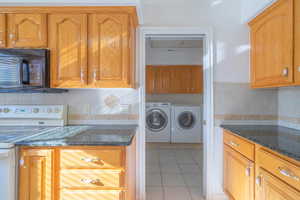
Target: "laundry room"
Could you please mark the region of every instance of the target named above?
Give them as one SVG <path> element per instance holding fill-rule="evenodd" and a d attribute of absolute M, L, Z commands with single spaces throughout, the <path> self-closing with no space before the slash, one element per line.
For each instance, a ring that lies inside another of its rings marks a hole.
<path fill-rule="evenodd" d="M 152 199 L 156 199 L 150 194 L 155 194 L 169 192 L 175 189 L 183 189 L 192 193 L 203 193 L 198 189 L 202 187 L 203 172 L 203 100 L 203 40 L 200 36 L 186 35 L 149 35 L 146 40 L 146 182 L 147 198 Z"/>

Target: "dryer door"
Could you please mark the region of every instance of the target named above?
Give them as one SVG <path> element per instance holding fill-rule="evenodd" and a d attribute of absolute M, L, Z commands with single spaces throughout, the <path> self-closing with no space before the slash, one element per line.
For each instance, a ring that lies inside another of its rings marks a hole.
<path fill-rule="evenodd" d="M 179 127 L 182 129 L 188 130 L 193 128 L 194 127 L 196 122 L 196 118 L 194 114 L 193 113 L 189 111 L 185 111 L 185 112 L 180 113 L 177 118 L 177 122 Z"/>
<path fill-rule="evenodd" d="M 149 110 L 146 115 L 146 123 L 147 129 L 148 129 L 153 132 L 159 132 L 166 128 L 166 127 L 168 123 L 168 119 L 167 115 L 164 111 L 160 109 L 155 108 L 150 110 Z"/>

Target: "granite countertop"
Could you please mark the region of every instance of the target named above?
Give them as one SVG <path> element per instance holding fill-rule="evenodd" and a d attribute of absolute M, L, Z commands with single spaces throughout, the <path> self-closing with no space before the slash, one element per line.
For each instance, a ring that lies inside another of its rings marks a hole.
<path fill-rule="evenodd" d="M 103 146 L 101 145 L 110 146 L 126 146 L 130 145 L 135 135 L 137 125 L 102 125 L 100 126 L 68 126 L 56 128 L 55 130 L 49 131 L 44 134 L 32 137 L 28 139 L 23 140 L 16 143 L 17 146 L 71 146 L 75 145 L 86 146 Z"/>
<path fill-rule="evenodd" d="M 263 146 L 271 149 L 279 153 L 289 157 L 298 161 L 300 161 L 300 130 L 292 129 L 284 127 L 279 126 L 259 125 L 221 125 L 221 127 L 232 132 L 233 133 Z"/>

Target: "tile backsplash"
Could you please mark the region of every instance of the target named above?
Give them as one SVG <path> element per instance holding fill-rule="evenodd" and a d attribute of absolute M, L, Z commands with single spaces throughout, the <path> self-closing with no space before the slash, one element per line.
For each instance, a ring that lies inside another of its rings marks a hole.
<path fill-rule="evenodd" d="M 1 94 L 0 99 L 0 104 L 67 104 L 69 107 L 69 115 L 68 113 L 69 120 L 137 120 L 138 116 L 139 106 L 139 95 L 138 90 L 132 89 L 72 89 L 68 91 L 70 92 L 59 94 Z"/>

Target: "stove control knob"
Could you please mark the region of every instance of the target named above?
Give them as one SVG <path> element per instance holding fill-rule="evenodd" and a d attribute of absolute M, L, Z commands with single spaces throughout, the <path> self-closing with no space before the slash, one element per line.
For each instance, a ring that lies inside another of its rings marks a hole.
<path fill-rule="evenodd" d="M 52 109 L 50 108 L 48 108 L 47 111 L 47 113 L 52 113 Z"/>
<path fill-rule="evenodd" d="M 39 108 L 33 108 L 33 113 L 39 113 Z"/>
<path fill-rule="evenodd" d="M 0 108 L 0 114 L 2 112 L 2 108 Z"/>
<path fill-rule="evenodd" d="M 9 108 L 5 108 L 4 107 L 3 112 L 6 113 L 10 112 L 10 109 Z"/>

